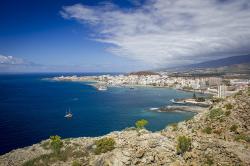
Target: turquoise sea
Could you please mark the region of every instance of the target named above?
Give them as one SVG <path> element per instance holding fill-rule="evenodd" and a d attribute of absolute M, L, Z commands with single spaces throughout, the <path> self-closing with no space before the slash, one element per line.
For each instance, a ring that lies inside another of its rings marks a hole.
<path fill-rule="evenodd" d="M 17 148 L 31 145 L 47 138 L 52 135 L 59 135 L 64 138 L 72 137 L 95 136 L 103 135 L 113 131 L 121 130 L 127 127 L 133 126 L 136 120 L 145 119 L 149 121 L 148 129 L 152 131 L 160 130 L 164 128 L 169 124 L 181 121 L 192 117 L 195 114 L 186 112 L 178 112 L 161 113 L 148 110 L 153 107 L 159 107 L 171 104 L 170 99 L 177 98 L 191 97 L 193 93 L 179 91 L 167 88 L 154 88 L 136 87 L 135 89 L 116 87 L 110 88 L 106 91 L 98 91 L 87 83 L 79 82 L 59 82 L 44 80 L 42 79 L 63 75 L 59 73 L 55 74 L 20 74 L 0 75 L 0 155 Z M 64 118 L 65 112 L 69 107 L 73 114 L 73 118 L 69 120 Z M 79 75 L 92 75 L 90 74 L 76 74 Z"/>

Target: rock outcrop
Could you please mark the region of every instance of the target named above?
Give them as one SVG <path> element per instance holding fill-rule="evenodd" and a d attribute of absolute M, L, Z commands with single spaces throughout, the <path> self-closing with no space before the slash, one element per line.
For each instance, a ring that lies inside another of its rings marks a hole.
<path fill-rule="evenodd" d="M 15 150 L 0 157 L 0 166 L 30 165 L 34 164 L 39 165 L 52 165 L 56 166 L 69 165 L 112 165 L 116 166 L 135 165 L 141 166 L 148 165 L 156 166 L 161 165 L 179 166 L 186 165 L 250 165 L 250 108 L 250 90 L 248 89 L 215 104 L 205 111 L 196 115 L 192 119 L 170 126 L 163 130 L 158 132 L 151 132 L 143 129 L 138 131 L 134 128 L 129 128 L 119 132 L 113 132 L 102 137 L 89 138 L 87 137 L 67 139 L 63 140 L 63 147 L 62 151 L 63 155 L 56 157 L 51 156 L 51 149 L 47 147 L 49 140 L 44 141 L 26 148 Z M 94 153 L 95 141 L 104 137 L 113 138 L 116 142 L 114 150 L 97 155 Z M 177 139 L 180 135 L 191 139 L 191 146 L 189 150 L 179 155 L 176 149 L 178 143 Z M 36 160 L 36 162 L 28 162 Z"/>

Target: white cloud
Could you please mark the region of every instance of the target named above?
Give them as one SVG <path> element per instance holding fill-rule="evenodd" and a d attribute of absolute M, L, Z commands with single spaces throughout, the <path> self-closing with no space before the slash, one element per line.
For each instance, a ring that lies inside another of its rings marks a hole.
<path fill-rule="evenodd" d="M 79 4 L 63 7 L 61 14 L 64 18 L 77 20 L 84 24 L 92 26 L 95 30 L 95 34 L 94 39 L 98 41 L 111 44 L 107 50 L 117 55 L 145 62 L 153 66 L 159 66 L 197 62 L 229 56 L 242 54 L 250 52 L 250 0 L 225 0 L 221 1 L 217 0 L 194 0 L 190 1 L 186 0 L 148 0 L 144 5 L 131 9 L 123 9 L 111 4 L 92 7 Z"/>
<path fill-rule="evenodd" d="M 12 56 L 8 56 L 0 55 L 0 64 L 11 65 L 22 65 L 27 64 L 27 62 L 20 58 L 16 58 Z"/>

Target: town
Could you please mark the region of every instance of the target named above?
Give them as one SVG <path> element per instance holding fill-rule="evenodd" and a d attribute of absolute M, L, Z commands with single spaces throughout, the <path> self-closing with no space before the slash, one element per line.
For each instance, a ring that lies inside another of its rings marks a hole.
<path fill-rule="evenodd" d="M 202 93 L 210 94 L 216 97 L 220 98 L 224 98 L 233 94 L 249 86 L 250 80 L 241 78 L 225 78 L 218 76 L 188 76 L 190 77 L 184 76 L 172 76 L 171 74 L 164 72 L 135 72 L 135 73 L 115 75 L 111 75 L 89 76 L 66 76 L 54 77 L 53 80 L 60 81 L 94 81 L 95 83 L 93 86 L 100 90 L 105 90 L 109 87 L 114 86 L 126 86 L 131 87 L 131 89 L 135 86 L 142 86 L 163 87 L 169 87 L 180 90 Z"/>

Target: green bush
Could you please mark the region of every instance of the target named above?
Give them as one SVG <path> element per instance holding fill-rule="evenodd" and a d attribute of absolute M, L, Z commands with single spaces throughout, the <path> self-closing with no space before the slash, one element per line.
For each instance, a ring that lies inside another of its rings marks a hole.
<path fill-rule="evenodd" d="M 135 124 L 135 125 L 137 129 L 141 129 L 145 128 L 145 127 L 148 123 L 148 121 L 144 119 L 140 119 L 142 120 L 138 120 Z"/>
<path fill-rule="evenodd" d="M 213 103 L 217 103 L 223 101 L 225 99 L 219 98 L 213 98 L 212 101 Z"/>
<path fill-rule="evenodd" d="M 250 143 L 250 136 L 248 136 L 244 134 L 240 134 L 236 136 L 235 139 L 237 141 L 243 140 L 249 143 Z"/>
<path fill-rule="evenodd" d="M 236 132 L 238 127 L 238 126 L 234 124 L 234 125 L 231 126 L 230 129 L 231 132 Z"/>
<path fill-rule="evenodd" d="M 224 106 L 227 110 L 229 110 L 233 108 L 232 104 L 229 103 Z"/>
<path fill-rule="evenodd" d="M 206 157 L 205 155 L 206 160 L 205 163 L 209 166 L 213 165 L 214 163 L 214 162 L 213 158 L 207 155 Z"/>
<path fill-rule="evenodd" d="M 223 116 L 223 111 L 219 108 L 215 109 L 212 109 L 209 114 L 210 119 L 214 119 L 220 117 L 222 114 Z"/>
<path fill-rule="evenodd" d="M 115 140 L 112 138 L 101 138 L 103 139 L 96 140 L 95 143 L 96 147 L 94 152 L 96 153 L 94 154 L 99 154 L 107 152 L 113 150 L 115 147 L 114 148 L 115 144 Z"/>
<path fill-rule="evenodd" d="M 177 123 L 173 123 L 172 125 L 171 123 L 172 129 L 172 131 L 177 131 L 178 129 L 178 124 Z"/>
<path fill-rule="evenodd" d="M 50 145 L 52 149 L 55 154 L 59 154 L 62 147 L 63 147 L 63 143 L 60 136 L 56 135 L 55 136 L 51 136 L 50 139 Z"/>
<path fill-rule="evenodd" d="M 185 136 L 179 136 L 177 142 L 178 140 L 177 147 L 177 153 L 180 154 L 184 154 L 185 152 L 190 150 L 191 148 L 191 139 Z"/>
<path fill-rule="evenodd" d="M 212 128 L 211 127 L 207 127 L 202 130 L 204 133 L 211 134 L 212 132 Z"/>
<path fill-rule="evenodd" d="M 81 166 L 81 164 L 77 161 L 73 161 L 72 166 Z"/>

